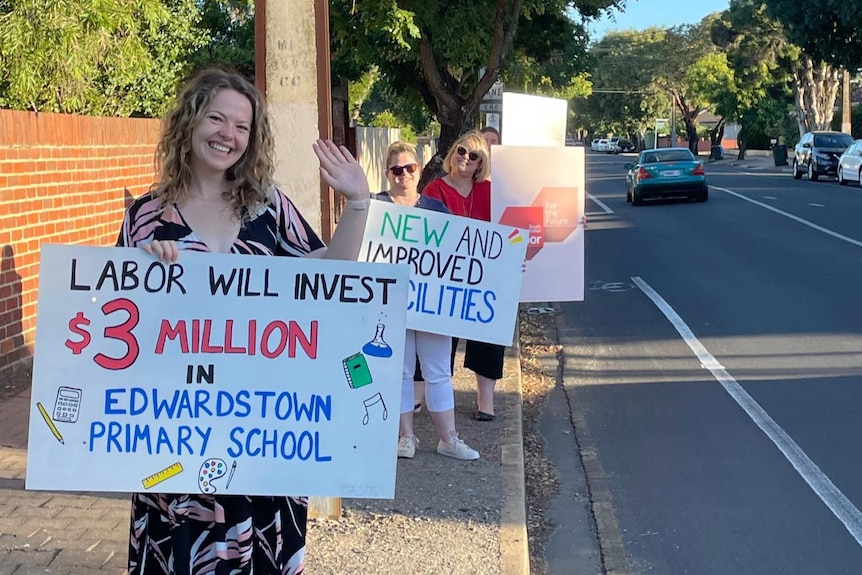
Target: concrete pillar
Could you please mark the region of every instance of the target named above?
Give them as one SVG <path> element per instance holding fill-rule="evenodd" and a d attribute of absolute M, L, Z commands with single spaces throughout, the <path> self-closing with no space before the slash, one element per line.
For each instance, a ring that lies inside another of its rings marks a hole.
<path fill-rule="evenodd" d="M 256 84 L 265 95 L 272 119 L 276 148 L 276 181 L 326 242 L 331 236 L 333 224 L 331 191 L 321 182 L 317 161 L 310 144 L 319 137 L 331 138 L 331 102 L 329 54 L 328 7 L 326 0 L 255 0 Z"/>
<path fill-rule="evenodd" d="M 276 147 L 276 181 L 326 243 L 331 237 L 334 225 L 332 192 L 320 178 L 318 162 L 310 144 L 319 137 L 331 138 L 331 103 L 328 10 L 327 0 L 255 0 L 255 80 L 258 88 L 264 93 L 272 120 Z M 341 516 L 341 500 L 337 498 L 310 498 L 309 516 L 337 519 Z"/>

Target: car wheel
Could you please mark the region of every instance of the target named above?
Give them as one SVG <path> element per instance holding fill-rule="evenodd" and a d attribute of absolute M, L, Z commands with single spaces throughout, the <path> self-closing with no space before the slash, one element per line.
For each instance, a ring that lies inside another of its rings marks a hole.
<path fill-rule="evenodd" d="M 631 191 L 630 191 L 627 186 L 626 195 L 626 199 L 627 203 L 631 203 L 632 202 Z"/>
<path fill-rule="evenodd" d="M 792 174 L 794 179 L 801 179 L 801 174 L 798 170 L 798 165 L 795 159 L 794 159 L 792 163 Z"/>
<path fill-rule="evenodd" d="M 843 174 L 841 166 L 839 165 L 837 172 L 837 180 L 840 186 L 841 185 L 845 185 L 848 183 L 847 182 L 843 176 Z"/>
<path fill-rule="evenodd" d="M 709 197 L 708 190 L 709 189 L 705 189 L 697 195 L 696 200 L 698 202 L 707 202 Z"/>
<path fill-rule="evenodd" d="M 632 190 L 632 203 L 634 206 L 638 206 L 642 205 L 643 201 L 641 196 L 638 192 L 636 188 Z"/>
<path fill-rule="evenodd" d="M 808 171 L 807 173 L 809 182 L 810 181 L 817 181 L 818 179 L 818 175 L 816 171 L 815 171 L 812 163 L 809 163 L 808 167 Z"/>
<path fill-rule="evenodd" d="M 862 170 L 861 168 L 858 174 L 858 184 L 861 188 L 862 186 Z"/>

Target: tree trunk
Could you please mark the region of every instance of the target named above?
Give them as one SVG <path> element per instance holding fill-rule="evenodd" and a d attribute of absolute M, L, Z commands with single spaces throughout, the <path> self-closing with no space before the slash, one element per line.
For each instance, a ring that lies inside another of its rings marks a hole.
<path fill-rule="evenodd" d="M 838 71 L 832 67 L 824 63 L 817 64 L 807 56 L 802 56 L 794 73 L 797 121 L 800 134 L 815 130 L 826 130 L 830 129 L 834 111 L 834 106 L 839 87 Z"/>
<path fill-rule="evenodd" d="M 692 122 L 687 118 L 685 120 L 686 133 L 687 133 L 688 146 L 691 152 L 696 156 L 698 155 L 698 146 L 697 123 Z"/>
<path fill-rule="evenodd" d="M 723 140 L 725 128 L 725 120 L 722 116 L 719 120 L 715 127 L 710 131 L 710 142 L 711 146 L 716 146 L 720 145 Z"/>
<path fill-rule="evenodd" d="M 698 120 L 702 110 L 699 106 L 692 107 L 688 105 L 684 94 L 679 94 L 673 93 L 673 100 L 677 107 L 681 112 L 681 118 L 685 126 L 687 138 L 688 147 L 697 157 L 698 153 L 698 139 L 697 132 Z M 675 145 L 676 134 L 672 135 Z"/>
<path fill-rule="evenodd" d="M 439 177 L 443 177 L 446 173 L 443 169 L 443 161 L 451 145 L 465 132 L 472 128 L 475 124 L 475 113 L 472 117 L 465 113 L 465 109 L 461 107 L 455 109 L 447 108 L 442 103 L 438 102 L 438 117 L 441 127 L 441 131 L 437 145 L 437 152 L 424 167 L 417 188 L 420 193 L 428 183 Z"/>
<path fill-rule="evenodd" d="M 710 148 L 709 159 L 718 160 L 722 159 L 722 154 L 714 152 L 718 147 L 719 151 L 723 140 L 725 128 L 725 120 L 722 116 L 710 132 Z"/>

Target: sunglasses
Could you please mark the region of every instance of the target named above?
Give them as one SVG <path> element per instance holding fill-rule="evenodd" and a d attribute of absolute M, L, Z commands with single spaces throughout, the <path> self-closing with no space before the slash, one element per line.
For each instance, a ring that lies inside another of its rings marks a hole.
<path fill-rule="evenodd" d="M 458 155 L 458 156 L 462 156 L 467 155 L 470 161 L 474 161 L 478 160 L 480 156 L 477 152 L 473 151 L 468 152 L 466 148 L 462 146 L 458 146 L 456 150 Z"/>
<path fill-rule="evenodd" d="M 400 176 L 404 173 L 405 169 L 409 175 L 415 173 L 418 168 L 418 164 L 413 163 L 402 166 L 395 165 L 387 169 L 396 177 Z"/>

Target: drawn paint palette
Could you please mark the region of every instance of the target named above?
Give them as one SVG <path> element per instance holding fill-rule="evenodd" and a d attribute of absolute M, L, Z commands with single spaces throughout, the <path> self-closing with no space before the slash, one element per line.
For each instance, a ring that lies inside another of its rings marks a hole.
<path fill-rule="evenodd" d="M 205 461 L 202 465 L 199 472 L 198 481 L 199 487 L 202 493 L 208 494 L 212 494 L 217 491 L 216 487 L 211 484 L 213 480 L 223 477 L 227 471 L 226 463 L 220 459 L 214 458 Z"/>

